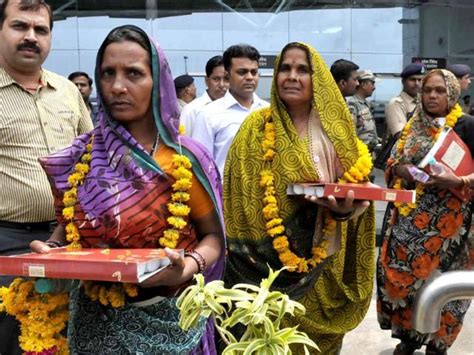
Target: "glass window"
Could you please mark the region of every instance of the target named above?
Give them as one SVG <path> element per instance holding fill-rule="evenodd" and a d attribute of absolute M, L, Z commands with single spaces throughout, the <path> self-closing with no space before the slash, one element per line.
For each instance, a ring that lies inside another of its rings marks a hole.
<path fill-rule="evenodd" d="M 350 39 L 351 35 L 350 30 L 350 9 L 317 9 L 319 10 L 290 11 L 289 21 L 290 33 L 289 39 L 291 42 L 296 41 L 301 41 L 312 45 L 320 52 L 334 52 L 343 54 L 350 52 Z"/>
<path fill-rule="evenodd" d="M 54 21 L 52 35 L 51 48 L 55 50 L 76 49 L 78 48 L 78 25 L 76 16 L 59 20 Z"/>
<path fill-rule="evenodd" d="M 223 14 L 223 41 L 224 49 L 232 45 L 240 43 L 245 43 L 253 46 L 257 48 L 259 52 L 268 51 L 273 52 L 277 52 L 289 41 L 288 28 L 288 13 L 257 13 L 235 12 L 228 12 Z"/>
<path fill-rule="evenodd" d="M 60 75 L 67 77 L 71 72 L 80 71 L 79 58 L 77 50 L 58 50 L 52 49 L 49 54 L 44 64 L 45 68 L 54 72 Z"/>
<path fill-rule="evenodd" d="M 396 8 L 355 9 L 351 10 L 351 31 L 352 51 L 360 53 L 402 53 L 402 24 L 398 22 L 402 17 L 402 7 Z"/>
<path fill-rule="evenodd" d="M 78 26 L 79 49 L 94 50 L 98 50 L 98 49 L 110 31 L 117 26 L 130 24 L 141 28 L 149 34 L 151 34 L 151 21 L 143 19 L 131 18 L 110 18 L 106 16 L 102 16 L 98 17 L 79 17 L 78 22 L 79 28 Z"/>
<path fill-rule="evenodd" d="M 153 35 L 160 43 L 164 49 L 177 50 L 222 50 L 222 13 L 192 13 L 194 14 L 160 18 L 153 20 Z"/>

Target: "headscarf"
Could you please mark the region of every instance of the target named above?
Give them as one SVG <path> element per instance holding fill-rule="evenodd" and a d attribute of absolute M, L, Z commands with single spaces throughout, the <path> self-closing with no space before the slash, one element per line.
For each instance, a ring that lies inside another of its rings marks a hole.
<path fill-rule="evenodd" d="M 41 159 L 41 163 L 49 177 L 55 190 L 64 193 L 69 187 L 67 180 L 75 164 L 84 153 L 87 144 L 93 134 L 94 140 L 90 170 L 86 178 L 87 188 L 78 190 L 78 199 L 86 214 L 90 216 L 100 216 L 101 205 L 93 200 L 88 192 L 97 187 L 102 193 L 114 195 L 112 191 L 108 191 L 102 186 L 95 186 L 100 180 L 94 178 L 100 176 L 101 180 L 134 182 L 146 184 L 166 181 L 164 174 L 158 164 L 127 130 L 119 122 L 114 120 L 106 110 L 99 85 L 98 91 L 99 107 L 99 125 L 92 131 L 77 138 L 70 147 Z M 143 34 L 148 39 L 151 50 L 150 56 L 153 81 L 152 103 L 153 115 L 161 142 L 179 152 L 182 148 L 182 153 L 191 159 L 193 172 L 208 193 L 215 205 L 218 213 L 222 216 L 221 191 L 217 170 L 215 164 L 207 151 L 197 142 L 187 137 L 179 137 L 181 148 L 178 139 L 178 128 L 179 118 L 177 100 L 171 72 L 163 52 L 158 44 L 154 43 L 140 28 L 129 25 L 116 28 L 110 32 L 120 29 L 131 29 Z M 214 268 L 208 272 L 209 279 L 219 278 L 223 269 L 223 257 L 216 264 Z M 100 84 L 100 67 L 105 48 L 102 44 L 97 56 L 96 79 Z"/>
<path fill-rule="evenodd" d="M 408 164 L 412 164 L 416 165 L 424 158 L 435 142 L 432 138 L 432 133 L 433 129 L 438 130 L 441 126 L 440 121 L 429 115 L 424 107 L 423 100 L 420 101 L 410 122 L 411 126 L 402 154 L 396 156 L 394 163 Z M 447 93 L 447 104 L 448 113 L 452 110 L 457 103 L 460 96 L 461 91 L 459 82 L 455 75 L 449 71 L 444 69 L 434 69 L 425 76 L 422 81 L 422 91 L 429 78 L 435 75 L 439 75 L 443 78 L 446 85 Z"/>
<path fill-rule="evenodd" d="M 265 163 L 262 159 L 264 152 L 262 148 L 264 125 L 267 116 L 271 116 L 275 127 L 277 155 L 272 164 L 272 169 L 277 176 L 277 186 L 282 219 L 284 219 L 293 214 L 298 207 L 286 194 L 286 188 L 289 183 L 317 181 L 318 177 L 312 163 L 312 158 L 303 140 L 299 138 L 295 128 L 285 106 L 278 96 L 276 80 L 281 59 L 281 54 L 276 60 L 271 93 L 271 103 L 270 107 L 252 113 L 243 124 L 233 143 L 228 156 L 224 177 L 227 231 L 232 235 L 240 235 L 239 228 L 246 229 L 245 235 L 257 239 L 261 238 L 261 229 L 262 189 L 259 185 L 260 174 L 265 168 Z M 312 82 L 313 90 L 312 107 L 316 108 L 324 131 L 329 138 L 345 171 L 353 165 L 358 157 L 355 127 L 349 110 L 326 64 L 320 56 L 311 46 L 301 43 L 308 53 L 312 68 Z M 240 214 L 247 214 L 247 225 L 242 225 Z M 237 205 L 246 212 L 233 213 Z M 257 198 L 257 201 L 246 201 L 250 198 Z"/>
<path fill-rule="evenodd" d="M 299 137 L 285 106 L 278 96 L 277 87 L 277 76 L 282 58 L 281 54 L 276 60 L 271 93 L 271 106 L 253 113 L 243 123 L 229 150 L 224 176 L 224 206 L 229 255 L 227 262 L 225 280 L 228 285 L 243 282 L 258 284 L 260 279 L 268 276 L 268 266 L 274 269 L 280 269 L 282 265 L 272 244 L 272 238 L 268 235 L 263 214 L 264 189 L 260 184 L 260 172 L 270 168 L 275 178 L 275 187 L 280 216 L 284 222 L 291 248 L 294 252 L 307 258 L 311 255 L 312 240 L 315 232 L 315 212 L 319 208 L 315 205 L 287 195 L 286 191 L 288 184 L 298 182 L 316 182 L 318 178 L 307 142 Z M 341 223 L 341 250 L 334 255 L 323 265 L 308 273 L 282 272 L 273 286 L 284 291 L 294 298 L 299 298 L 307 308 L 307 315 L 293 321 L 300 324 L 300 330 L 311 333 L 311 337 L 325 334 L 323 352 L 338 343 L 345 332 L 355 327 L 363 316 L 370 302 L 374 269 L 375 219 L 372 205 L 357 222 Z M 355 128 L 348 108 L 327 66 L 317 52 L 310 45 L 300 44 L 308 54 L 312 71 L 313 95 L 311 106 L 317 111 L 323 129 L 333 146 L 345 173 L 358 159 L 358 152 Z M 264 151 L 262 144 L 264 137 L 265 123 L 270 119 L 275 129 L 275 146 L 276 154 L 270 165 L 263 160 Z M 345 267 L 355 272 L 347 279 L 342 279 Z"/>
<path fill-rule="evenodd" d="M 93 225 L 100 226 L 107 222 L 103 213 L 116 210 L 114 205 L 107 205 L 107 201 L 114 200 L 115 205 L 130 205 L 126 197 L 133 197 L 134 206 L 147 198 L 147 188 L 162 184 L 170 184 L 169 179 L 150 155 L 122 125 L 111 117 L 104 104 L 100 87 L 100 67 L 106 47 L 103 43 L 98 53 L 96 67 L 96 82 L 98 83 L 99 113 L 98 117 L 99 123 L 94 130 L 77 138 L 70 147 L 41 159 L 40 161 L 49 178 L 56 195 L 61 195 L 69 189 L 68 178 L 73 171 L 74 167 L 86 150 L 86 146 L 94 135 L 90 168 L 84 185 L 78 189 L 78 200 L 86 216 Z M 149 41 L 151 69 L 153 79 L 152 102 L 153 117 L 158 131 L 160 142 L 187 156 L 192 163 L 193 173 L 208 193 L 221 219 L 221 225 L 223 229 L 220 180 L 214 163 L 208 152 L 197 142 L 187 137 L 178 137 L 179 112 L 172 75 L 167 61 L 161 48 L 138 27 L 128 25 L 115 28 L 111 33 L 119 29 L 132 29 L 142 34 Z M 206 282 L 222 278 L 224 263 L 224 250 L 218 260 L 207 269 Z M 213 326 L 210 321 L 205 337 L 201 340 L 204 349 L 214 348 L 213 341 Z M 61 208 L 57 209 L 58 219 L 61 214 Z M 116 183 L 113 187 L 108 181 Z M 147 218 L 145 211 L 143 218 Z"/>

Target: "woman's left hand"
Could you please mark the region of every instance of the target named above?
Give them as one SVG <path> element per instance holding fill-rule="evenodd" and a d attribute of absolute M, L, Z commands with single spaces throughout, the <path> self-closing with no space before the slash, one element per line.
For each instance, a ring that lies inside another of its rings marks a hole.
<path fill-rule="evenodd" d="M 435 186 L 441 189 L 453 188 L 457 188 L 461 187 L 463 183 L 461 179 L 457 176 L 449 169 L 443 169 L 441 173 L 436 174 L 431 172 L 429 180 L 424 184 L 427 186 Z"/>
<path fill-rule="evenodd" d="M 370 201 L 364 200 L 354 200 L 354 192 L 351 190 L 349 190 L 346 195 L 345 199 L 337 199 L 331 195 L 326 198 L 319 198 L 315 196 L 305 195 L 305 199 L 311 202 L 315 203 L 319 205 L 327 208 L 336 214 L 342 215 L 351 214 L 355 211 L 357 215 L 361 215 L 370 204 Z"/>
<path fill-rule="evenodd" d="M 166 253 L 171 262 L 171 264 L 154 276 L 139 284 L 141 287 L 146 288 L 161 286 L 177 286 L 185 283 L 190 280 L 197 271 L 197 264 L 190 258 L 184 259 L 184 256 L 168 248 L 164 248 Z"/>

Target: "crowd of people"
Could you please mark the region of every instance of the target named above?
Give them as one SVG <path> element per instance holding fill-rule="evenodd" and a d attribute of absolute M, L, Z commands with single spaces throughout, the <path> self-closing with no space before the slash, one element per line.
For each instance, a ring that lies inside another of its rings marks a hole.
<path fill-rule="evenodd" d="M 95 72 L 97 104 L 90 103 L 93 81 L 86 72 L 74 72 L 66 79 L 42 67 L 51 47 L 52 11 L 44 0 L 0 0 L 0 104 L 0 256 L 34 251 L 42 254 L 71 243 L 84 248 L 165 248 L 172 265 L 134 288 L 122 286 L 126 298 L 124 307 L 109 307 L 95 300 L 87 283 L 71 290 L 67 334 L 70 353 L 216 354 L 219 350 L 212 319 L 202 319 L 194 330 L 185 331 L 180 328 L 176 298 L 198 272 L 205 275 L 206 282 L 223 279 L 228 287 L 241 283 L 258 285 L 271 269 L 285 268 L 272 286 L 305 305 L 306 313 L 283 320 L 287 326 L 297 326 L 319 345 L 321 354 L 339 354 L 346 333 L 356 328 L 367 314 L 376 277 L 377 311 L 381 329 L 389 329 L 400 341 L 393 354 L 411 354 L 426 344 L 426 354 L 446 354 L 461 330 L 463 318 L 470 304 L 467 300 L 452 301 L 443 307 L 439 332 L 428 334 L 417 333 L 412 324 L 413 303 L 419 290 L 434 272 L 467 269 L 473 266 L 474 242 L 471 232 L 472 202 L 452 194 L 451 189 L 472 189 L 474 173 L 460 177 L 449 171 L 431 172 L 428 182 L 416 181 L 411 171 L 427 154 L 443 129 L 453 128 L 474 156 L 474 122 L 468 101 L 458 102 L 470 83 L 470 68 L 460 63 L 427 72 L 423 64 L 409 64 L 401 73 L 403 91 L 385 106 L 386 131 L 383 138 L 377 132 L 370 100 L 378 80 L 376 74 L 342 58 L 329 67 L 314 47 L 295 41 L 284 46 L 275 62 L 269 103 L 257 96 L 260 53 L 248 44 L 231 45 L 222 55 L 211 57 L 205 66 L 207 90 L 198 98 L 193 76 L 185 74 L 173 78 L 164 50 L 141 29 L 130 24 L 112 29 L 98 50 Z M 388 187 L 417 190 L 416 204 L 390 204 L 388 224 L 378 256 L 375 240 L 375 213 L 373 201 L 356 201 L 352 190 L 342 199 L 287 195 L 287 185 L 298 182 L 367 182 L 371 177 L 373 160 L 380 143 L 389 144 L 385 174 Z M 5 313 L 0 313 L 0 354 L 21 354 L 19 322 Z M 8 286 L 14 277 L 0 275 L 0 286 Z M 184 255 L 172 250 L 184 248 Z"/>

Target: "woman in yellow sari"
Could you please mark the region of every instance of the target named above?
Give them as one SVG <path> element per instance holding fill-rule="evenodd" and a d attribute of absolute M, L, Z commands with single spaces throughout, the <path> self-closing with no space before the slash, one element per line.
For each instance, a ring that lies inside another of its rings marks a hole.
<path fill-rule="evenodd" d="M 344 334 L 355 328 L 364 317 L 371 300 L 374 271 L 375 223 L 373 206 L 366 201 L 355 202 L 351 190 L 344 200 L 318 199 L 314 196 L 296 197 L 286 195 L 287 184 L 298 182 L 366 181 L 371 169 L 371 159 L 367 149 L 357 138 L 350 113 L 324 61 L 312 47 L 299 43 L 290 43 L 284 47 L 276 63 L 271 96 L 271 106 L 250 115 L 243 124 L 229 151 L 224 176 L 224 200 L 225 222 L 228 235 L 228 262 L 225 278 L 228 286 L 242 282 L 257 284 L 268 274 L 268 266 L 274 269 L 287 268 L 274 283 L 274 288 L 283 291 L 304 304 L 307 310 L 305 315 L 287 319 L 288 325 L 297 325 L 317 343 L 323 354 L 338 354 Z"/>

